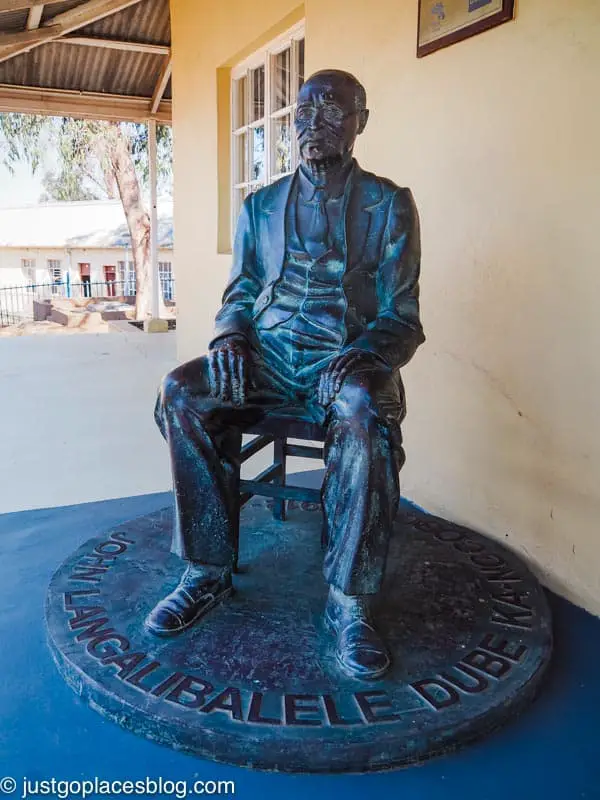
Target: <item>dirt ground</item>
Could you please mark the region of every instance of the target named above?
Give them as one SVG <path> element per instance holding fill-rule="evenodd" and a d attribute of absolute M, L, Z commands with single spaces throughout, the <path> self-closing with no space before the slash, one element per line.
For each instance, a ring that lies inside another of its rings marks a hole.
<path fill-rule="evenodd" d="M 49 321 L 31 322 L 24 322 L 16 325 L 0 328 L 0 337 L 13 337 L 35 335 L 66 334 L 91 333 L 107 333 L 112 332 L 110 327 L 105 321 L 89 320 L 84 320 L 80 326 L 74 327 L 70 327 L 54 322 Z"/>

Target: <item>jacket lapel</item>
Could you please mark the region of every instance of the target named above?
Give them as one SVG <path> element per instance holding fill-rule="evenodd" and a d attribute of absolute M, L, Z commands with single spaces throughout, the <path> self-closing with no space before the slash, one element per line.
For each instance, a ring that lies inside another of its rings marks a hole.
<path fill-rule="evenodd" d="M 345 211 L 345 230 L 344 234 L 346 263 L 346 270 L 360 265 L 370 233 L 377 230 L 378 218 L 385 204 L 384 194 L 380 182 L 356 164 L 351 176 L 351 185 Z M 259 210 L 259 218 L 257 222 L 259 231 L 258 240 L 263 253 L 262 263 L 269 267 L 267 279 L 270 283 L 279 278 L 284 263 L 286 243 L 286 210 L 295 174 L 284 178 L 268 188 Z"/>
<path fill-rule="evenodd" d="M 361 264 L 370 233 L 377 230 L 377 226 L 380 221 L 378 218 L 385 204 L 382 188 L 380 182 L 356 165 L 352 178 L 353 182 L 350 200 L 346 214 L 346 236 L 347 268 L 352 269 Z"/>
<path fill-rule="evenodd" d="M 268 188 L 260 210 L 259 229 L 258 241 L 264 250 L 263 264 L 269 266 L 268 282 L 272 282 L 280 276 L 285 256 L 285 238 L 286 234 L 285 225 L 287 205 L 293 181 L 295 175 L 289 175 Z"/>

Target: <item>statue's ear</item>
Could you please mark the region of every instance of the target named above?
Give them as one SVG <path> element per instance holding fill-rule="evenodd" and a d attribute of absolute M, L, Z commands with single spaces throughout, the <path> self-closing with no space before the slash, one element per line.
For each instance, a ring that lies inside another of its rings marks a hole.
<path fill-rule="evenodd" d="M 369 118 L 369 109 L 364 109 L 359 112 L 358 120 L 359 124 L 357 133 L 360 134 L 364 131 L 365 127 Z"/>

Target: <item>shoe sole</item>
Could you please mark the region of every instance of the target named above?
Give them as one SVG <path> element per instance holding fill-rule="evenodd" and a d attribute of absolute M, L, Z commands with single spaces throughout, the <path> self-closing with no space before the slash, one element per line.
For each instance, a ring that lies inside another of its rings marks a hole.
<path fill-rule="evenodd" d="M 165 637 L 176 635 L 188 628 L 196 622 L 218 604 L 234 593 L 234 587 L 231 586 L 213 597 L 213 599 L 203 606 L 193 618 L 180 627 L 172 629 L 167 629 L 157 628 L 148 624 L 145 620 L 144 625 L 147 630 L 156 636 Z"/>
<path fill-rule="evenodd" d="M 375 672 L 371 672 L 367 674 L 358 674 L 347 667 L 341 659 L 336 647 L 336 663 L 344 673 L 349 677 L 360 680 L 369 681 L 376 680 L 388 672 L 391 666 L 391 661 L 384 667 Z M 335 636 L 337 633 L 333 622 L 326 612 L 324 615 L 325 626 L 327 630 Z"/>

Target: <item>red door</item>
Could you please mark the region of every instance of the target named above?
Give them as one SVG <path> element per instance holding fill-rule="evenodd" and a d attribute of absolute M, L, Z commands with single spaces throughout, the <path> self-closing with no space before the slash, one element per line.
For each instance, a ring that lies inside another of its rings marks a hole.
<path fill-rule="evenodd" d="M 104 272 L 107 289 L 107 297 L 115 297 L 116 295 L 115 285 L 116 277 L 116 266 L 108 266 L 104 265 Z"/>

